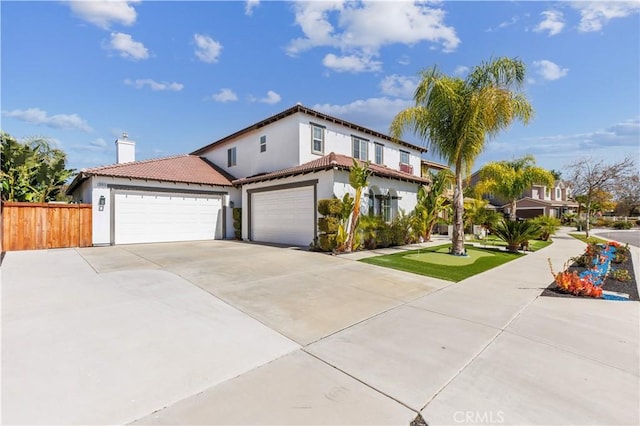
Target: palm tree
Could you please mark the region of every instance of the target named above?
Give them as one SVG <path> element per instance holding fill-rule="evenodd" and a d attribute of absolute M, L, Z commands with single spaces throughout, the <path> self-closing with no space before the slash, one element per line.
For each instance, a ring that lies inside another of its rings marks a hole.
<path fill-rule="evenodd" d="M 349 183 L 355 190 L 354 203 L 349 225 L 347 229 L 347 238 L 345 244 L 345 250 L 349 252 L 353 251 L 354 244 L 360 212 L 362 192 L 364 188 L 368 186 L 369 166 L 368 162 L 362 164 L 354 159 L 349 175 Z"/>
<path fill-rule="evenodd" d="M 444 169 L 435 174 L 429 171 L 431 183 L 430 187 L 421 186 L 418 191 L 416 208 L 414 213 L 416 229 L 419 229 L 421 235 L 425 241 L 430 241 L 432 232 L 441 212 L 445 210 L 448 197 L 447 193 L 450 185 L 453 180 L 453 175 L 449 169 Z"/>
<path fill-rule="evenodd" d="M 490 162 L 481 168 L 479 172 L 480 179 L 476 186 L 476 194 L 482 194 L 493 193 L 501 196 L 507 199 L 511 203 L 510 212 L 510 220 L 516 220 L 516 216 L 517 200 L 522 197 L 525 190 L 534 184 L 545 185 L 552 188 L 556 179 L 550 171 L 535 165 L 535 158 L 531 155 L 527 155 L 521 158 L 509 161 Z"/>
<path fill-rule="evenodd" d="M 470 172 L 476 159 L 485 147 L 486 141 L 494 137 L 502 130 L 506 129 L 517 118 L 526 124 L 533 115 L 533 109 L 524 95 L 519 92 L 525 81 L 525 65 L 520 59 L 498 58 L 474 67 L 466 79 L 444 75 L 435 67 L 421 72 L 421 80 L 414 95 L 415 105 L 400 112 L 393 120 L 389 131 L 396 138 L 400 138 L 405 130 L 411 130 L 424 141 L 434 154 L 439 155 L 453 168 L 455 176 L 453 241 L 451 254 L 464 255 L 464 247 L 463 210 L 464 212 L 463 180 Z"/>

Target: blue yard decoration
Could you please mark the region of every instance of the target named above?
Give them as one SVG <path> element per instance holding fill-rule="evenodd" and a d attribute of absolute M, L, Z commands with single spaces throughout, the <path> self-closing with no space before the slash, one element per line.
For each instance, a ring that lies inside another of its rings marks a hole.
<path fill-rule="evenodd" d="M 587 279 L 591 281 L 596 286 L 602 286 L 605 278 L 609 270 L 611 262 L 615 256 L 616 248 L 611 245 L 599 245 L 602 249 L 598 256 L 594 256 L 592 263 L 592 267 L 584 271 L 580 274 L 580 278 Z"/>

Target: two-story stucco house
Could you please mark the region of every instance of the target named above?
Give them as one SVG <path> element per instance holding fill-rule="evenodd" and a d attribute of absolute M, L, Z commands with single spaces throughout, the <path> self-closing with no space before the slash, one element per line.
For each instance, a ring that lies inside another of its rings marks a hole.
<path fill-rule="evenodd" d="M 567 182 L 560 181 L 556 181 L 553 187 L 547 187 L 543 185 L 533 185 L 525 191 L 522 197 L 517 202 L 517 208 L 516 213 L 518 218 L 530 218 L 543 215 L 552 217 L 561 218 L 563 214 L 569 211 L 574 211 L 578 208 L 578 204 L 571 199 L 571 189 Z M 506 204 L 501 206 L 508 214 L 509 204 Z"/>
<path fill-rule="evenodd" d="M 301 105 L 295 106 L 185 155 L 134 162 L 133 143 L 125 138 L 117 140 L 118 164 L 82 170 L 71 184 L 68 191 L 76 200 L 93 204 L 93 245 L 230 238 L 234 234 L 230 208 L 242 207 L 242 239 L 254 241 L 307 246 L 317 237 L 317 199 L 341 197 L 347 192 L 353 192 L 348 177 L 354 159 L 369 161 L 371 174 L 362 207 L 366 213 L 380 215 L 390 222 L 402 210 L 409 212 L 415 208 L 417 188 L 428 183 L 428 179 L 421 177 L 421 156 L 425 149 L 353 123 L 312 110 Z"/>

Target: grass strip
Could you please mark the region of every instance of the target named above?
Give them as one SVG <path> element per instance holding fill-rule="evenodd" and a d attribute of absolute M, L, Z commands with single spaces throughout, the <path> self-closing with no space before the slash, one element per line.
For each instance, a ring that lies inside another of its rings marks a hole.
<path fill-rule="evenodd" d="M 601 243 L 605 244 L 609 241 L 608 240 L 593 236 L 590 236 L 588 239 L 585 234 L 571 233 L 569 233 L 570 236 L 583 242 L 587 243 L 587 244 L 592 242 L 595 243 Z"/>
<path fill-rule="evenodd" d="M 523 254 L 510 253 L 501 251 L 466 246 L 467 252 L 472 261 L 468 263 L 470 258 L 462 258 L 465 262 L 454 261 L 455 257 L 448 253 L 450 244 L 428 248 L 366 258 L 359 261 L 367 263 L 450 281 L 457 282 L 518 258 Z"/>

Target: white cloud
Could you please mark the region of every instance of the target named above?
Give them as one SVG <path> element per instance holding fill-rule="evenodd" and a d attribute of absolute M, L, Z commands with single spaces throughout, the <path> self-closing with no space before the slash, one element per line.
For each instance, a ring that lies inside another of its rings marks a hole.
<path fill-rule="evenodd" d="M 567 68 L 563 68 L 555 63 L 548 60 L 541 60 L 539 61 L 534 61 L 533 63 L 534 67 L 539 75 L 546 80 L 556 80 L 566 76 L 570 70 Z"/>
<path fill-rule="evenodd" d="M 508 155 L 516 157 L 526 154 L 531 154 L 542 160 L 538 163 L 553 163 L 553 166 L 545 167 L 561 169 L 563 163 L 567 163 L 575 159 L 576 155 L 588 154 L 611 158 L 615 156 L 638 155 L 638 140 L 640 140 L 640 118 L 635 118 L 622 121 L 602 129 L 570 134 L 561 134 L 522 139 L 516 143 L 501 143 L 493 142 L 488 145 L 489 154 L 493 153 L 496 158 L 503 158 Z"/>
<path fill-rule="evenodd" d="M 2 115 L 13 118 L 33 124 L 39 125 L 43 125 L 54 128 L 63 129 L 74 129 L 89 132 L 93 131 L 86 121 L 76 114 L 62 114 L 50 115 L 45 111 L 38 108 L 28 108 L 30 109 L 23 110 L 3 111 Z"/>
<path fill-rule="evenodd" d="M 108 48 L 119 52 L 119 55 L 124 58 L 134 60 L 134 61 L 149 58 L 149 50 L 140 42 L 133 40 L 132 36 L 128 34 L 117 32 L 119 33 L 111 33 L 111 39 L 108 45 Z"/>
<path fill-rule="evenodd" d="M 470 69 L 468 66 L 459 65 L 453 70 L 454 75 L 459 76 L 464 76 L 468 73 Z"/>
<path fill-rule="evenodd" d="M 493 32 L 516 24 L 519 20 L 519 16 L 513 16 L 510 20 L 501 22 L 497 27 L 493 28 L 489 28 L 485 31 L 487 32 Z"/>
<path fill-rule="evenodd" d="M 363 56 L 353 55 L 337 56 L 331 53 L 325 56 L 322 62 L 324 66 L 338 72 L 353 72 L 353 73 L 369 71 L 379 71 L 381 67 L 381 62 L 372 60 L 372 58 Z"/>
<path fill-rule="evenodd" d="M 262 103 L 271 104 L 275 104 L 280 102 L 281 100 L 281 96 L 277 93 L 271 90 L 269 90 L 266 96 L 262 98 L 256 99 L 252 99 L 252 101 L 256 101 Z"/>
<path fill-rule="evenodd" d="M 209 63 L 213 63 L 217 62 L 222 49 L 223 48 L 221 44 L 210 37 L 206 35 L 194 34 L 194 40 L 196 44 L 196 49 L 195 54 L 197 58 L 204 62 Z"/>
<path fill-rule="evenodd" d="M 237 101 L 238 99 L 237 95 L 230 89 L 228 88 L 223 88 L 217 93 L 212 95 L 212 99 L 218 102 L 228 102 Z"/>
<path fill-rule="evenodd" d="M 355 56 L 359 58 L 368 58 L 377 56 L 379 49 L 387 45 L 398 44 L 413 45 L 424 41 L 440 46 L 443 51 L 450 52 L 456 49 L 460 42 L 454 28 L 445 24 L 445 12 L 422 1 L 408 2 L 393 2 L 383 1 L 361 2 L 333 1 L 296 2 L 294 6 L 297 23 L 305 36 L 291 40 L 286 51 L 292 56 L 316 47 L 332 47 L 340 50 L 344 58 Z"/>
<path fill-rule="evenodd" d="M 557 35 L 562 31 L 565 25 L 562 12 L 552 10 L 544 11 L 540 15 L 544 16 L 544 20 L 539 23 L 534 29 L 533 31 L 538 32 L 543 32 L 547 31 L 549 36 Z"/>
<path fill-rule="evenodd" d="M 362 100 L 357 100 L 347 104 L 342 105 L 330 104 L 315 104 L 312 109 L 356 123 L 378 131 L 387 134 L 389 129 L 389 126 L 395 115 L 402 110 L 414 105 L 414 101 L 401 99 L 391 99 L 387 97 L 381 97 L 377 98 L 370 98 Z"/>
<path fill-rule="evenodd" d="M 580 12 L 581 19 L 577 29 L 581 32 L 591 32 L 600 31 L 611 19 L 626 17 L 640 12 L 640 2 L 636 1 L 624 1 L 588 2 L 576 1 L 571 3 L 572 7 Z"/>
<path fill-rule="evenodd" d="M 397 75 L 393 74 L 394 75 L 387 76 L 381 81 L 380 86 L 382 94 L 389 96 L 397 97 L 407 99 L 413 98 L 418 82 L 415 77 Z"/>
<path fill-rule="evenodd" d="M 75 15 L 82 19 L 103 29 L 108 29 L 114 23 L 130 26 L 135 23 L 137 16 L 136 10 L 131 5 L 139 2 L 139 0 L 131 0 L 127 1 L 67 1 L 70 8 Z"/>
<path fill-rule="evenodd" d="M 254 9 L 259 5 L 260 1 L 261 0 L 247 0 L 245 4 L 245 14 L 251 16 L 253 12 Z"/>
<path fill-rule="evenodd" d="M 109 147 L 106 141 L 102 138 L 98 138 L 94 140 L 87 143 L 72 145 L 69 147 L 71 151 L 86 152 L 104 152 L 109 151 Z"/>
<path fill-rule="evenodd" d="M 180 91 L 184 88 L 183 84 L 175 82 L 157 82 L 151 79 L 139 79 L 133 80 L 127 79 L 123 82 L 127 85 L 133 86 L 137 89 L 141 89 L 147 86 L 154 91 Z"/>

